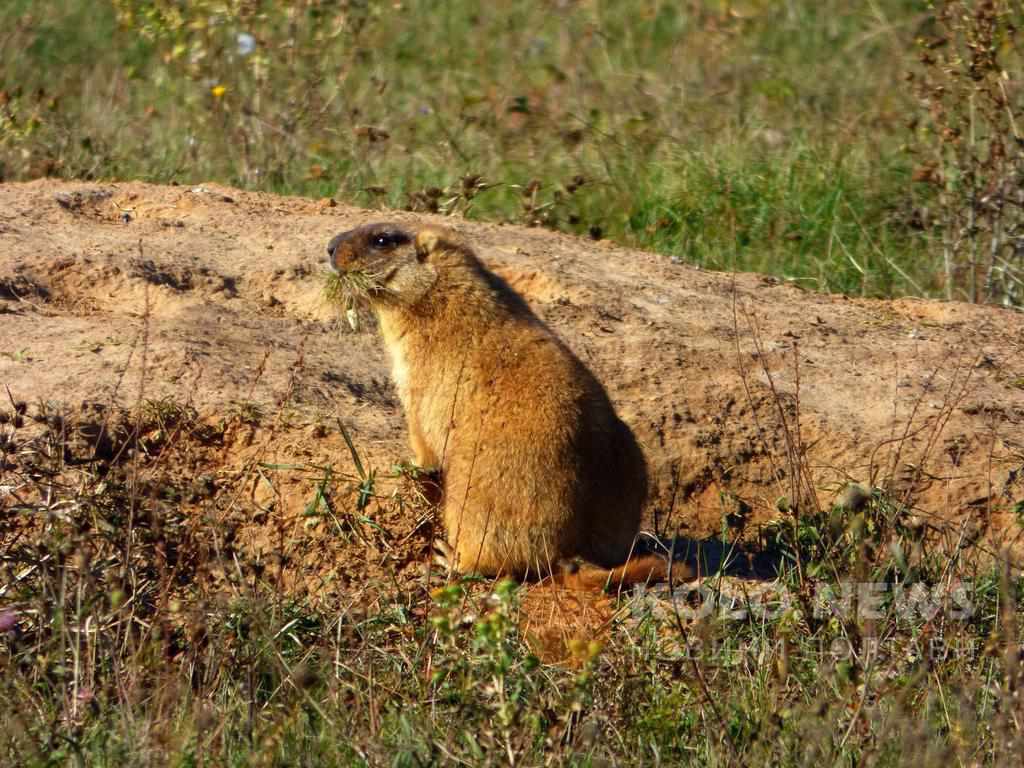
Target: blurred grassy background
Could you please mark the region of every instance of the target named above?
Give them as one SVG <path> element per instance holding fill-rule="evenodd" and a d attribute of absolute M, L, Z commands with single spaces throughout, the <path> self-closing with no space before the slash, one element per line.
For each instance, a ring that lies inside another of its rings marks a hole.
<path fill-rule="evenodd" d="M 430 2 L 202 0 L 187 3 L 152 0 L 34 2 L 10 0 L 0 5 L 0 178 L 11 180 L 46 176 L 191 182 L 209 180 L 280 193 L 332 197 L 362 205 L 460 212 L 468 216 L 549 226 L 659 251 L 708 268 L 761 271 L 794 279 L 811 288 L 865 295 L 936 295 L 943 291 L 941 256 L 926 232 L 930 193 L 912 185 L 914 114 L 920 107 L 903 76 L 919 59 L 918 39 L 934 22 L 922 0 L 804 0 L 573 2 Z"/>

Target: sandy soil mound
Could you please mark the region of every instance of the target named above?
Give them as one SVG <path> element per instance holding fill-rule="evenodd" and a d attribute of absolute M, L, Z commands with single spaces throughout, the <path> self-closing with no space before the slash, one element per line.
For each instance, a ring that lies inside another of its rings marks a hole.
<path fill-rule="evenodd" d="M 425 556 L 431 515 L 396 503 L 386 471 L 407 456 L 403 419 L 373 327 L 354 333 L 321 296 L 325 243 L 340 230 L 381 218 L 423 223 L 431 217 L 363 211 L 326 201 L 284 198 L 215 186 L 165 187 L 133 183 L 97 185 L 40 181 L 0 185 L 0 381 L 18 401 L 79 414 L 137 407 L 194 409 L 194 424 L 221 425 L 216 444 L 189 454 L 189 476 L 232 491 L 241 538 L 256 549 L 284 536 L 317 575 L 308 588 L 328 578 L 355 578 L 372 562 L 384 570 L 415 569 Z M 725 521 L 741 534 L 783 514 L 779 509 L 829 504 L 849 480 L 872 484 L 911 504 L 923 519 L 996 547 L 1017 544 L 1024 480 L 1024 315 L 1003 309 L 917 300 L 873 301 L 808 293 L 769 277 L 710 273 L 675 264 L 668 258 L 530 229 L 446 220 L 472 239 L 484 260 L 509 281 L 594 370 L 646 449 L 656 486 L 649 527 L 697 538 L 719 534 Z M 374 536 L 354 535 L 308 514 L 327 467 L 333 476 L 363 485 L 338 424 L 345 424 L 366 470 L 378 469 L 374 493 L 395 503 L 373 521 Z M 345 546 L 368 554 L 352 563 Z"/>

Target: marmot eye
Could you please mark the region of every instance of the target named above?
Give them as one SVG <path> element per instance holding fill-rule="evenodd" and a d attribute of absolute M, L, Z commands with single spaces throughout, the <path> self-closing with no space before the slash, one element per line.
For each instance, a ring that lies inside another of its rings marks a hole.
<path fill-rule="evenodd" d="M 369 247 L 380 250 L 389 250 L 407 244 L 411 241 L 410 237 L 405 232 L 396 229 L 394 230 L 382 230 L 369 234 Z"/>

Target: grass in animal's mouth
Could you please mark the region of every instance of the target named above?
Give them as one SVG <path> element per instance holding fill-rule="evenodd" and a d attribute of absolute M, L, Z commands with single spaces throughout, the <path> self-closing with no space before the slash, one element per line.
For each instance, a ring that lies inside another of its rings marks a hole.
<path fill-rule="evenodd" d="M 347 309 L 351 308 L 358 302 L 367 300 L 374 294 L 385 290 L 379 274 L 371 273 L 361 270 L 353 270 L 345 272 L 329 272 L 325 281 L 324 292 L 327 299 L 330 303 L 341 306 Z"/>
<path fill-rule="evenodd" d="M 328 303 L 343 309 L 350 326 L 355 330 L 359 329 L 357 309 L 360 305 L 365 306 L 374 294 L 378 295 L 387 291 L 382 281 L 382 274 L 363 270 L 351 270 L 343 272 L 328 272 L 325 282 L 324 294 Z"/>

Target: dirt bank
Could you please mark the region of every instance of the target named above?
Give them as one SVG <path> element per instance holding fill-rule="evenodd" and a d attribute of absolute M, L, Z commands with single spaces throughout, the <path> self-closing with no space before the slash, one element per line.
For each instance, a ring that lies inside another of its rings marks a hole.
<path fill-rule="evenodd" d="M 1016 543 L 1020 532 L 1014 507 L 1024 501 L 1024 315 L 1009 310 L 918 300 L 876 301 L 808 293 L 769 277 L 702 272 L 658 256 L 531 229 L 447 220 L 472 239 L 484 260 L 512 283 L 595 371 L 646 449 L 656 487 L 648 525 L 697 537 L 718 534 L 725 518 L 737 529 L 754 530 L 799 496 L 796 466 L 823 506 L 850 480 L 871 483 L 912 504 L 922 519 L 997 546 Z M 190 454 L 188 472 L 231 490 L 243 539 L 256 548 L 285 535 L 322 578 L 354 578 L 364 566 L 341 557 L 346 546 L 359 547 L 384 569 L 413 569 L 425 555 L 430 515 L 394 501 L 375 523 L 388 533 L 368 542 L 307 514 L 324 467 L 359 486 L 360 478 L 338 424 L 346 425 L 365 467 L 379 470 L 373 491 L 386 498 L 395 484 L 384 475 L 407 455 L 402 415 L 372 326 L 354 334 L 321 296 L 324 245 L 335 232 L 372 220 L 430 221 L 430 217 L 374 212 L 318 201 L 249 193 L 214 185 L 193 187 L 42 182 L 0 185 L 0 380 L 17 400 L 78 414 L 137 406 L 194 408 L 193 424 L 221 425 L 218 441 Z"/>

